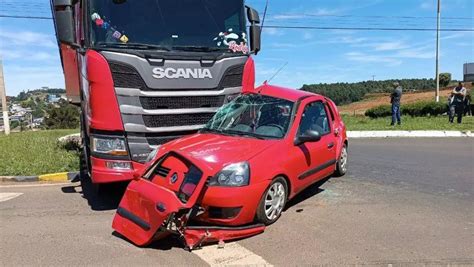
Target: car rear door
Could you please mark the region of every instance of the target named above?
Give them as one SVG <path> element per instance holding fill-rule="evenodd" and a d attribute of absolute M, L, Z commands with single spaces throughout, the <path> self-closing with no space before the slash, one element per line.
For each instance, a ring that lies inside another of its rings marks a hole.
<path fill-rule="evenodd" d="M 194 206 L 201 195 L 206 183 L 206 179 L 202 170 L 187 159 L 176 153 L 172 152 L 160 158 L 157 162 L 142 178 L 132 181 L 127 188 L 118 208 L 112 224 L 113 229 L 137 245 L 142 246 L 149 244 L 157 232 L 163 232 L 167 220 L 171 215 L 184 209 L 190 209 Z"/>
<path fill-rule="evenodd" d="M 302 134 L 308 130 L 315 130 L 319 132 L 321 136 L 320 140 L 316 142 L 309 142 L 293 147 L 290 165 L 296 177 L 296 190 L 299 191 L 303 189 L 307 186 L 330 175 L 334 170 L 336 161 L 335 144 L 335 140 L 331 123 L 324 102 L 319 100 L 307 102 L 303 107 L 299 124 L 295 136 Z"/>

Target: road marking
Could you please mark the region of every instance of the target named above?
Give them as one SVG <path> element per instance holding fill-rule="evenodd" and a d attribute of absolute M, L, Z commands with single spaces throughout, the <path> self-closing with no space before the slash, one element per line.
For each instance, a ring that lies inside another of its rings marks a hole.
<path fill-rule="evenodd" d="M 256 254 L 235 242 L 231 243 L 226 243 L 224 248 L 219 249 L 217 245 L 209 246 L 204 246 L 202 249 L 194 250 L 193 253 L 212 266 L 227 266 L 231 265 L 252 266 L 273 266 L 266 261 L 260 256 Z"/>
<path fill-rule="evenodd" d="M 24 193 L 0 193 L 0 202 L 2 202 L 10 200 L 15 198 L 23 194 Z"/>
<path fill-rule="evenodd" d="M 0 185 L 0 189 L 3 188 L 13 188 L 30 187 L 37 187 L 54 186 L 70 185 L 74 185 L 74 183 L 67 182 L 69 183 L 52 183 L 44 184 L 38 183 L 29 184 L 11 185 Z"/>

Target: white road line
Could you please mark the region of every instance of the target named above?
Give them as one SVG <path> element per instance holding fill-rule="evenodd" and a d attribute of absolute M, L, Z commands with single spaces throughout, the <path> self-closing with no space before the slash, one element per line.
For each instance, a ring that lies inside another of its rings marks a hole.
<path fill-rule="evenodd" d="M 0 202 L 2 202 L 10 200 L 15 198 L 23 194 L 24 193 L 0 193 Z"/>
<path fill-rule="evenodd" d="M 219 249 L 217 245 L 209 246 L 204 246 L 202 249 L 194 250 L 193 253 L 212 266 L 227 266 L 231 265 L 234 266 L 238 265 L 243 266 L 273 266 L 266 261 L 260 256 L 256 254 L 235 242 L 231 243 L 226 243 L 224 248 Z"/>
<path fill-rule="evenodd" d="M 9 185 L 0 185 L 0 189 L 5 188 L 14 188 L 31 187 L 39 187 L 54 186 L 71 185 L 75 185 L 74 183 L 68 182 L 66 183 L 50 183 L 40 184 L 36 183 L 30 184 Z"/>

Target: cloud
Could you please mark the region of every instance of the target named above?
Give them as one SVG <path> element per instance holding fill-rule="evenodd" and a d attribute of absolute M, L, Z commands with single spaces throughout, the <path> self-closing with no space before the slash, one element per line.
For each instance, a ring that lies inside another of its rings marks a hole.
<path fill-rule="evenodd" d="M 42 51 L 31 50 L 21 49 L 5 49 L 0 47 L 0 54 L 4 60 L 12 60 L 35 61 L 49 61 L 58 60 L 59 62 L 59 54 L 57 53 L 50 53 Z"/>
<path fill-rule="evenodd" d="M 348 60 L 360 62 L 365 63 L 385 63 L 385 65 L 390 66 L 397 66 L 401 64 L 402 64 L 402 60 L 383 55 L 377 55 L 369 54 L 358 52 L 349 52 L 345 54 L 345 55 Z"/>
<path fill-rule="evenodd" d="M 2 44 L 16 45 L 19 46 L 30 46 L 52 48 L 56 48 L 57 46 L 54 35 L 48 34 L 38 33 L 30 31 L 10 31 L 2 29 L 0 32 L 0 37 L 2 40 Z"/>
<path fill-rule="evenodd" d="M 267 34 L 271 36 L 283 36 L 285 33 L 285 31 L 281 29 L 271 28 L 264 27 L 263 29 L 263 33 L 266 34 Z"/>
<path fill-rule="evenodd" d="M 24 90 L 33 89 L 39 88 L 43 86 L 47 86 L 55 88 L 64 88 L 64 80 L 62 71 L 60 65 L 54 66 L 46 66 L 30 67 L 22 65 L 8 65 L 6 64 L 4 68 L 5 76 L 5 83 L 8 95 L 17 95 L 20 91 Z"/>
<path fill-rule="evenodd" d="M 373 44 L 374 49 L 377 51 L 385 51 L 398 50 L 406 48 L 408 48 L 408 45 L 401 41 L 395 41 L 391 42 L 387 42 L 377 43 Z"/>

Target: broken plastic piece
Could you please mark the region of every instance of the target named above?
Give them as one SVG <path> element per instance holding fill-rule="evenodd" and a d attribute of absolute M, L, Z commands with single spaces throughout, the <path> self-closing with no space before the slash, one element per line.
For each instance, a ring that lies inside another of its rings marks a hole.
<path fill-rule="evenodd" d="M 102 28 L 104 29 L 108 29 L 110 26 L 111 25 L 107 22 L 105 22 L 102 24 Z"/>
<path fill-rule="evenodd" d="M 219 242 L 219 243 L 232 240 L 244 238 L 256 235 L 264 232 L 265 226 L 262 224 L 256 224 L 258 225 L 253 225 L 241 227 L 216 227 L 212 226 L 206 227 L 197 227 L 191 226 L 185 228 L 184 235 L 185 246 L 190 250 L 196 249 L 200 247 L 205 244 Z"/>

